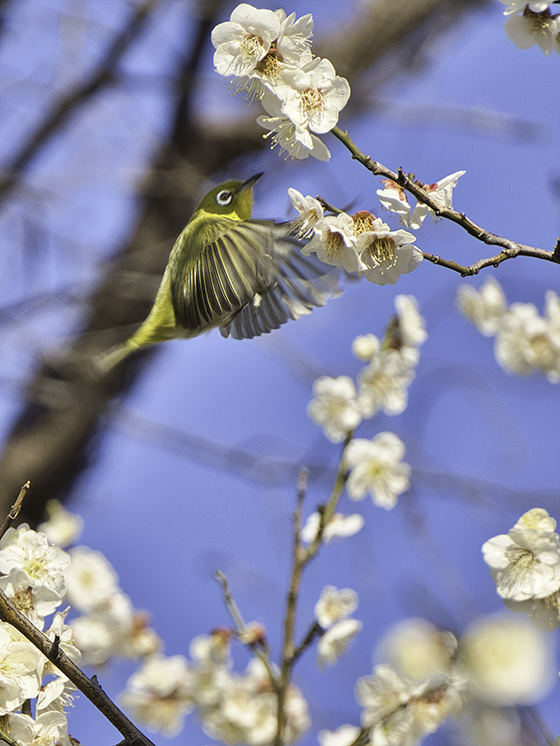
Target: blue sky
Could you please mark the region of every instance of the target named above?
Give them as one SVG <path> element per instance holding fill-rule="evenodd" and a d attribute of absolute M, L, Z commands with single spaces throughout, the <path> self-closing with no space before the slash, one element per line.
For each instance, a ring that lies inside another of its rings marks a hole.
<path fill-rule="evenodd" d="M 299 630 L 306 629 L 322 586 L 355 587 L 361 599 L 357 615 L 365 625 L 347 656 L 334 668 L 317 672 L 313 650 L 295 671 L 295 680 L 309 696 L 314 728 L 303 744 L 315 743 L 314 732 L 360 718 L 352 688 L 357 678 L 370 672 L 376 644 L 392 623 L 409 616 L 423 616 L 460 632 L 470 615 L 470 597 L 481 615 L 502 609 L 479 551 L 484 540 L 508 530 L 523 511 L 539 505 L 560 519 L 559 389 L 537 376 L 525 379 L 505 375 L 494 361 L 491 340 L 481 337 L 454 307 L 457 288 L 465 281 L 477 286 L 492 273 L 501 281 L 509 301 L 534 302 L 542 311 L 545 289 L 558 286 L 558 268 L 522 257 L 468 280 L 426 262 L 392 288 L 361 282 L 348 284 L 343 295 L 309 316 L 261 339 L 240 342 L 222 339 L 218 333 L 162 345 L 143 377 L 106 426 L 96 465 L 76 486 L 71 507 L 86 518 L 83 542 L 106 553 L 136 606 L 149 610 L 169 654 L 187 653 L 189 640 L 229 621 L 212 571 L 225 571 L 245 618 L 261 620 L 276 651 L 289 569 L 291 518 L 296 492 L 294 472 L 276 464 L 323 463 L 326 472 L 310 484 L 306 514 L 326 498 L 340 448 L 326 441 L 305 413 L 315 375 L 355 375 L 361 366 L 351 355 L 351 342 L 358 333 L 382 334 L 398 292 L 417 296 L 429 332 L 406 412 L 395 418 L 379 416 L 361 426 L 362 438 L 390 429 L 405 441 L 413 486 L 392 512 L 342 499 L 341 510 L 362 512 L 367 525 L 355 539 L 328 547 L 310 568 L 303 586 Z M 454 205 L 487 229 L 528 244 L 551 249 L 560 231 L 557 193 L 560 100 L 555 89 L 559 57 L 547 58 L 538 50 L 519 51 L 503 34 L 502 7 L 497 1 L 448 31 L 428 50 L 425 70 L 413 76 L 394 78 L 379 95 L 380 104 L 355 121 L 342 114 L 340 123 L 364 151 L 390 168 L 403 167 L 428 183 L 463 168 L 467 172 L 455 190 Z M 148 84 L 125 108 L 116 101 L 100 101 L 93 121 L 113 123 L 111 147 L 122 141 L 124 155 L 108 175 L 87 160 L 76 164 L 54 144 L 32 178 L 43 189 L 49 168 L 58 172 L 43 212 L 52 236 L 30 284 L 55 289 L 93 280 L 96 270 L 127 231 L 135 211 L 125 185 L 134 183 L 165 119 L 164 96 Z M 266 172 L 255 188 L 255 216 L 285 218 L 288 186 L 380 214 L 374 193 L 379 184 L 327 134 L 333 157 L 329 164 L 285 162 L 269 151 L 229 176 L 244 178 L 261 169 Z M 160 13 L 152 44 L 143 45 L 126 62 L 131 74 L 160 75 L 180 46 L 173 24 L 181 9 L 174 3 Z M 488 254 L 488 249 L 453 225 L 426 221 L 416 241 L 423 250 L 468 264 Z M 208 461 L 172 432 L 259 454 L 264 466 L 254 472 Z M 33 344 L 44 350 L 61 343 L 74 310 L 55 308 L 32 324 Z M 200 102 L 225 117 L 241 104 L 227 95 L 227 81 L 212 73 L 209 54 L 207 85 Z M 8 328 L 2 341 L 3 377 L 29 366 L 31 346 L 16 347 L 16 329 Z M 318 37 L 338 4 L 313 2 L 285 10 L 315 13 Z M 5 432 L 18 402 L 6 386 L 0 393 L 0 425 Z M 130 669 L 121 664 L 101 673 L 106 690 L 117 693 Z M 210 743 L 192 715 L 175 743 Z M 18 104 L 13 97 L 8 126 L 14 131 L 17 112 L 32 120 L 32 108 L 24 91 Z M 10 280 L 9 292 L 16 303 L 26 287 L 13 279 L 14 264 L 1 263 L 0 276 Z M 96 719 L 95 736 L 83 739 L 91 746 L 108 742 L 113 729 Z M 560 730 L 556 691 L 543 710 L 552 730 Z M 43 92 L 53 88 L 58 75 L 48 48 Z M 18 237 L 17 220 L 0 224 L 5 242 Z M 54 0 L 39 7 L 49 20 L 63 7 Z M 79 58 L 84 64 L 93 54 L 83 33 Z M 80 703 L 77 714 L 86 729 L 92 709 Z M 77 153 L 83 131 L 79 121 L 70 135 Z M 120 11 L 112 19 L 88 18 L 88 23 L 118 24 Z M 159 59 L 152 52 L 162 41 L 168 45 Z M 520 123 L 531 125 L 529 137 L 520 136 Z M 248 658 L 241 650 L 237 658 L 243 668 Z M 32 31 L 18 43 L 33 43 Z M 93 142 L 103 153 L 103 140 Z"/>

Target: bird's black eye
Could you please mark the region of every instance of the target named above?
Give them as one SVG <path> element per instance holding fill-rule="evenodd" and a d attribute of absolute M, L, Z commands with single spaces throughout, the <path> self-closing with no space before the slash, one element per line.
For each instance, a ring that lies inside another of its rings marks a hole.
<path fill-rule="evenodd" d="M 216 200 L 217 204 L 223 206 L 228 205 L 231 201 L 233 195 L 231 191 L 225 190 L 221 190 L 216 196 Z"/>

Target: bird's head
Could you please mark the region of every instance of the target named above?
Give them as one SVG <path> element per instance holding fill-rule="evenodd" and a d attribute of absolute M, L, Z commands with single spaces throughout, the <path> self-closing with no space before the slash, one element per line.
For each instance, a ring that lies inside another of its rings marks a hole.
<path fill-rule="evenodd" d="M 247 220 L 251 218 L 252 202 L 252 187 L 263 174 L 261 172 L 244 181 L 236 180 L 229 180 L 220 184 L 208 192 L 202 200 L 196 211 L 202 210 L 208 213 L 240 220 Z"/>

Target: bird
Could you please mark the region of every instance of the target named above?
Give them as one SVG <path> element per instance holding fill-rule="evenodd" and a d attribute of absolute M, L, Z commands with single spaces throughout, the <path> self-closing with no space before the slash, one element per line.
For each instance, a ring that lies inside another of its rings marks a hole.
<path fill-rule="evenodd" d="M 152 307 L 146 319 L 130 337 L 101 354 L 97 362 L 103 372 L 109 371 L 137 350 L 175 338 L 192 338 L 218 327 L 222 336 L 237 339 L 250 339 L 278 328 L 287 321 L 309 313 L 315 307 L 324 305 L 329 298 L 338 293 L 338 282 L 332 267 L 325 265 L 313 256 L 304 256 L 300 250 L 310 236 L 302 228 L 302 219 L 284 222 L 252 219 L 253 185 L 263 176 L 261 171 L 245 181 L 230 179 L 213 188 L 204 196 L 174 244 Z"/>

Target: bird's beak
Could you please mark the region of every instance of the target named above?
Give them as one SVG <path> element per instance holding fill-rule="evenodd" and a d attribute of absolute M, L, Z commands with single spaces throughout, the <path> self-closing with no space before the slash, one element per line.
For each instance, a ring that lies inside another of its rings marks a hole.
<path fill-rule="evenodd" d="M 259 172 L 245 181 L 244 181 L 239 190 L 238 194 L 250 188 L 263 176 L 264 172 Z"/>

